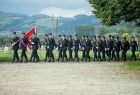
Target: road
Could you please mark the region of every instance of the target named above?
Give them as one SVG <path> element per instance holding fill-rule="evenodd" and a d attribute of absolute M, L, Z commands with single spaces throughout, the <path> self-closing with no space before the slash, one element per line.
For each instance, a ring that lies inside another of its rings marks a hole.
<path fill-rule="evenodd" d="M 0 95 L 140 95 L 140 79 L 139 77 L 135 77 L 132 73 L 128 73 L 120 68 L 121 64 L 123 63 L 119 63 L 97 62 L 90 62 L 88 63 L 22 63 L 24 64 L 18 63 L 0 63 Z M 140 75 L 139 73 L 138 76 Z"/>

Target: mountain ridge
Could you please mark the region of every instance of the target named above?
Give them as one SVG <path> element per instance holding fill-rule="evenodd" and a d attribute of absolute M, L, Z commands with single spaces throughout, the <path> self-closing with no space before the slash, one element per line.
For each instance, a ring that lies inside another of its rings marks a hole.
<path fill-rule="evenodd" d="M 12 13 L 11 13 L 0 11 L 0 32 L 5 35 L 6 35 L 10 32 L 11 32 L 15 31 L 19 33 L 27 31 L 32 27 L 35 26 L 38 28 L 40 34 L 44 34 L 52 31 L 52 18 L 51 16 L 40 14 L 29 16 L 24 14 Z M 58 34 L 67 34 L 65 35 L 73 34 L 74 36 L 75 32 L 75 28 L 76 26 L 85 25 L 95 25 L 99 24 L 99 19 L 97 19 L 95 15 L 87 16 L 89 15 L 78 14 L 80 15 L 77 15 L 72 18 L 58 17 L 59 18 L 55 17 L 53 19 L 54 19 L 53 24 L 54 28 L 54 32 L 56 32 Z M 57 18 L 58 20 L 58 30 L 57 27 Z"/>

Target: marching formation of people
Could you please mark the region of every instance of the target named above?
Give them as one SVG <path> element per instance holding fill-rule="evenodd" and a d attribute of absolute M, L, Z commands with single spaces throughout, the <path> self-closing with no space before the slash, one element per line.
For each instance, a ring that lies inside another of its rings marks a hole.
<path fill-rule="evenodd" d="M 132 41 L 129 43 L 124 36 L 123 38 L 116 37 L 109 35 L 109 37 L 105 37 L 97 36 L 99 37 L 94 36 L 92 40 L 87 36 L 84 36 L 80 39 L 76 34 L 74 38 L 70 35 L 70 36 L 63 35 L 59 35 L 57 41 L 52 34 L 53 33 L 49 33 L 48 35 L 46 34 L 44 38 L 44 41 L 42 45 L 45 45 L 46 53 L 46 55 L 44 61 L 52 62 L 56 61 L 55 60 L 53 52 L 57 47 L 58 53 L 58 57 L 57 61 L 63 62 L 70 61 L 77 61 L 75 62 L 84 61 L 127 61 L 127 51 L 130 50 L 131 50 L 132 53 L 131 60 L 137 60 L 136 58 L 136 54 L 135 53 L 137 49 L 138 51 L 138 45 L 136 41 L 135 42 L 135 37 L 132 37 Z M 17 38 L 16 32 L 13 32 L 13 35 L 12 40 L 11 40 L 14 53 L 12 62 L 22 62 L 24 57 L 26 62 L 30 61 L 31 62 L 38 62 L 40 61 L 37 50 L 41 47 L 41 43 L 39 39 L 36 34 L 33 34 L 30 42 L 25 36 L 25 33 L 22 34 L 20 38 L 18 36 Z M 28 58 L 26 54 L 28 44 L 31 45 L 32 51 L 32 53 L 30 59 L 29 61 Z M 21 59 L 19 59 L 18 52 L 19 47 L 22 50 L 21 55 Z M 82 51 L 82 60 L 79 59 L 79 51 Z M 90 52 L 94 54 L 93 59 L 90 55 Z M 68 54 L 67 56 L 67 52 L 68 50 Z M 74 57 L 73 55 L 74 53 Z"/>

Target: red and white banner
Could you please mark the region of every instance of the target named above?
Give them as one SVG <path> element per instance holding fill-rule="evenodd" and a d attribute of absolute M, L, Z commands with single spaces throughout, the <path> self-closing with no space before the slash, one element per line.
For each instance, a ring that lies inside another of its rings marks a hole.
<path fill-rule="evenodd" d="M 35 26 L 34 28 L 30 29 L 25 35 L 25 36 L 30 42 L 32 35 L 32 34 L 36 34 L 37 36 L 37 30 Z M 31 49 L 31 48 L 30 44 L 27 44 L 28 48 Z"/>
<path fill-rule="evenodd" d="M 26 33 L 25 36 L 30 42 L 31 38 L 32 34 L 36 34 L 37 36 L 37 29 L 35 27 L 33 28 Z"/>

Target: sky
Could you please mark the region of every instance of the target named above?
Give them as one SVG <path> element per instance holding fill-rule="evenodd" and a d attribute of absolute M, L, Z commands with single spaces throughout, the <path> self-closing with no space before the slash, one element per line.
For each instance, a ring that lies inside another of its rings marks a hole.
<path fill-rule="evenodd" d="M 57 17 L 61 16 L 64 17 L 72 17 L 79 14 L 91 15 L 91 7 L 89 3 L 88 4 L 87 0 L 0 0 L 0 11 L 8 12 L 12 12 L 17 13 L 30 15 L 43 14 L 51 16 L 52 14 Z"/>

